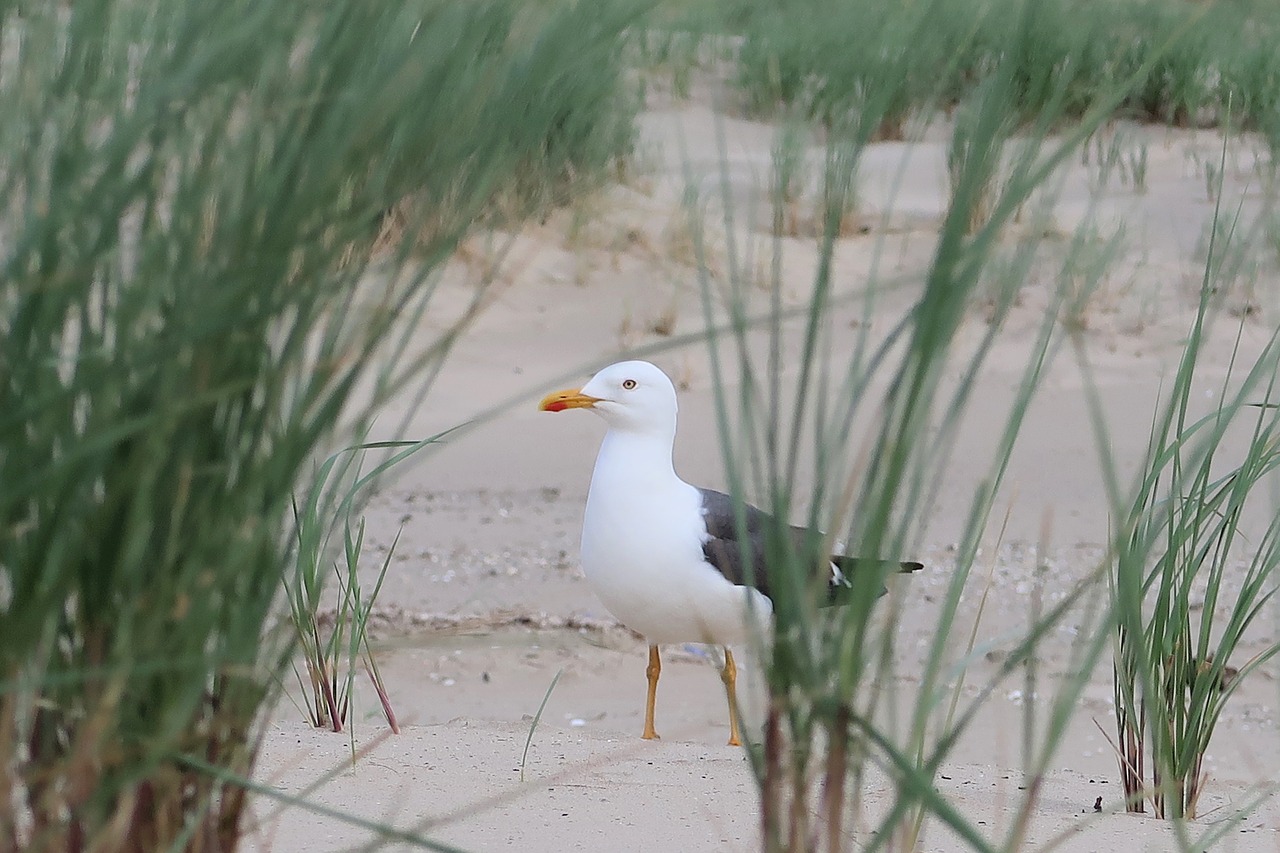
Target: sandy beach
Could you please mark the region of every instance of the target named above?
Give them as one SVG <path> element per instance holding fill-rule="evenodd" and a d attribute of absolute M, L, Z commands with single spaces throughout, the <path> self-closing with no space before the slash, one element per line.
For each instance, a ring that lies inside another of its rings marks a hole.
<path fill-rule="evenodd" d="M 682 203 L 690 179 L 708 195 L 709 267 L 723 274 L 727 253 L 718 182 L 727 179 L 740 237 L 768 243 L 768 182 L 777 127 L 744 119 L 697 92 L 687 103 L 653 95 L 641 121 L 636 174 L 516 235 L 488 307 L 458 344 L 420 407 L 393 406 L 380 424 L 410 420 L 409 437 L 429 435 L 506 404 L 501 412 L 422 455 L 374 498 L 366 511 L 368 572 L 374 572 L 400 531 L 375 618 L 380 665 L 404 731 L 390 736 L 363 681 L 358 692 L 354 766 L 348 736 L 312 730 L 297 707 L 284 702 L 266 728 L 256 779 L 282 792 L 467 850 L 742 851 L 760 847 L 757 791 L 743 750 L 727 747 L 723 689 L 707 653 L 695 646 L 667 648 L 658 701 L 659 742 L 641 741 L 646 646 L 596 601 L 577 563 L 583 502 L 604 424 L 587 413 L 541 414 L 534 404 L 545 391 L 580 382 L 630 349 L 700 330 L 705 323 Z M 1215 132 L 1121 125 L 1110 130 L 1150 151 L 1144 188 L 1115 179 L 1099 190 L 1097 165 L 1074 158 L 1064 167 L 1043 262 L 1034 266 L 978 383 L 948 468 L 938 479 L 928 522 L 911 555 L 927 568 L 894 584 L 901 603 L 895 690 L 909 698 L 975 491 L 984 476 L 1054 286 L 1054 261 L 1083 228 L 1120 246 L 1106 276 L 1073 320 L 1092 367 L 1121 475 L 1130 478 L 1141 459 L 1157 398 L 1170 377 L 1195 311 L 1213 205 L 1202 166 L 1219 158 L 1223 139 Z M 1000 602 L 983 613 L 965 697 L 974 698 L 1027 625 L 1040 564 L 1044 601 L 1056 601 L 1099 564 L 1108 533 L 1108 509 L 1079 361 L 1066 341 L 1057 347 L 1014 450 L 962 611 L 960 624 L 972 624 L 989 573 Z M 887 287 L 870 317 L 855 298 L 834 308 L 836 321 L 885 335 L 918 295 L 947 199 L 945 121 L 914 143 L 875 143 L 860 163 L 857 213 L 866 230 L 838 241 L 836 294 L 856 292 L 872 274 Z M 1081 700 L 1039 799 L 1027 839 L 1031 850 L 1060 837 L 1068 851 L 1172 850 L 1171 830 L 1157 819 L 1124 814 L 1115 756 L 1105 736 L 1115 731 L 1109 656 L 1104 656 Z M 937 781 L 938 790 L 994 840 L 1009 833 L 1022 786 L 1022 682 L 1001 684 Z M 1229 702 L 1206 762 L 1209 778 L 1196 833 L 1228 819 L 1280 773 L 1280 684 L 1274 662 L 1251 675 Z M 1275 333 L 1279 279 L 1273 248 L 1250 285 L 1226 294 L 1202 364 L 1195 406 L 1208 411 L 1235 356 L 1248 364 Z M 676 468 L 691 483 L 726 488 L 706 345 L 692 344 L 653 356 L 681 388 Z M 257 796 L 246 849 L 281 853 L 355 848 L 375 838 L 367 828 Z M 1231 141 L 1222 188 L 1224 204 L 1250 223 L 1268 204 L 1248 137 Z M 1214 846 L 1213 850 L 1280 851 L 1280 807 L 1268 800 Z M 785 304 L 802 304 L 818 256 L 814 239 L 783 237 Z M 1081 611 L 1043 643 L 1041 690 L 1051 696 L 1088 614 Z M 475 237 L 441 284 L 441 312 L 466 304 L 485 248 Z M 886 806 L 889 781 L 873 768 L 863 790 L 864 819 L 849 827 L 851 850 Z M 1271 605 L 1239 652 L 1246 656 L 1276 641 L 1280 617 Z M 953 851 L 960 843 L 940 827 L 927 824 L 919 850 Z M 749 723 L 759 718 L 759 672 L 751 662 L 743 675 Z M 959 348 L 976 346 L 988 325 L 977 304 L 960 335 Z M 549 701 L 520 770 L 531 719 L 558 673 Z M 815 139 L 808 155 L 820 163 L 823 147 Z"/>

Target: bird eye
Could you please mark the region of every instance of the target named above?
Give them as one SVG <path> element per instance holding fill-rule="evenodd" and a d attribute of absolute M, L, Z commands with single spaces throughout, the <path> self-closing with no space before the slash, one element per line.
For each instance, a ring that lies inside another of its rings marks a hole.
<path fill-rule="evenodd" d="M 622 384 L 622 388 L 626 390 L 632 390 L 636 388 L 637 384 L 636 380 L 632 379 L 625 379 Z"/>

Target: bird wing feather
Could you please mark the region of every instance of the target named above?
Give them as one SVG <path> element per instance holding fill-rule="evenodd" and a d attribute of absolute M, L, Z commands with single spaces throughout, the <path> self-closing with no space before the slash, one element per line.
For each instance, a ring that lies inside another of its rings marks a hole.
<path fill-rule="evenodd" d="M 730 495 L 711 489 L 700 489 L 708 538 L 703 545 L 704 558 L 733 584 L 753 587 L 770 598 L 770 582 L 766 553 L 767 534 L 775 523 L 773 516 L 750 504 L 742 504 L 743 524 L 740 529 L 735 513 L 735 503 Z M 893 572 L 912 572 L 923 568 L 919 562 L 902 562 L 833 554 L 830 559 L 845 577 L 843 582 L 833 573 L 827 576 L 830 592 L 830 603 L 841 603 L 844 598 L 840 593 L 852 587 L 847 578 L 853 572 L 878 571 L 882 578 Z M 819 531 L 788 524 L 794 547 L 799 551 L 817 549 L 824 535 Z M 746 533 L 745 542 L 739 533 Z"/>

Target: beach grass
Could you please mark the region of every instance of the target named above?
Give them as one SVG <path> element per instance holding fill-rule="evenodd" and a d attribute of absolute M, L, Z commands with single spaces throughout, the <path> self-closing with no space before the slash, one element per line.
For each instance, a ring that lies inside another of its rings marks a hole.
<path fill-rule="evenodd" d="M 936 629 L 908 692 L 896 686 L 898 596 L 875 604 L 884 577 L 852 577 L 863 603 L 827 612 L 820 570 L 837 537 L 853 552 L 893 560 L 911 558 L 972 391 L 1042 243 L 1043 224 L 1012 229 L 1032 201 L 1052 192 L 1054 172 L 1119 115 L 1174 124 L 1231 124 L 1225 105 L 1236 100 L 1227 77 L 1207 83 L 1232 62 L 1268 63 L 1226 37 L 1232 20 L 1272 25 L 1266 8 L 1238 5 L 1211 19 L 1191 4 L 1096 3 L 1090 31 L 1073 25 L 1087 17 L 1077 4 L 1003 2 L 962 5 L 979 12 L 954 27 L 961 3 L 839 4 L 817 2 L 760 10 L 745 23 L 738 70 L 749 110 L 791 122 L 798 113 L 828 132 L 816 204 L 821 212 L 818 267 L 800 307 L 783 303 L 780 256 L 794 230 L 776 227 L 766 247 L 741 236 L 727 283 L 703 276 L 706 322 L 727 312 L 730 326 L 710 339 L 725 466 L 734 494 L 769 509 L 780 522 L 769 538 L 768 562 L 776 628 L 759 641 L 768 681 L 763 741 L 750 755 L 760 788 L 764 849 L 790 850 L 894 849 L 913 850 L 929 826 L 967 850 L 1022 850 L 1045 775 L 1053 765 L 1086 684 L 1115 644 L 1116 630 L 1146 637 L 1141 604 L 1118 602 L 1112 558 L 1084 571 L 1062 601 L 1034 604 L 1013 649 L 970 699 L 959 699 L 974 636 L 960 614 L 1006 464 L 1047 365 L 1086 325 L 1088 298 L 1116 252 L 1088 248 L 1097 232 L 1089 217 L 1072 238 L 1015 396 L 994 439 L 988 477 L 975 488 L 969 519 L 947 573 Z M 838 357 L 843 306 L 874 305 L 904 283 L 876 272 L 863 284 L 840 287 L 833 256 L 866 144 L 923 133 L 949 111 L 951 192 L 922 288 L 896 325 L 875 337 L 856 330 L 852 356 Z M 1179 713 L 1190 722 L 1163 749 L 1158 779 L 1189 779 L 1214 720 L 1233 684 L 1223 677 L 1232 646 L 1270 596 L 1270 533 L 1257 552 L 1221 639 L 1208 621 L 1186 625 L 1188 568 L 1128 569 L 1127 577 L 1160 578 L 1185 597 L 1169 596 L 1160 641 L 1180 643 L 1177 685 L 1199 690 L 1200 706 Z M 1023 685 L 1022 776 L 1010 823 L 999 837 L 973 822 L 936 792 L 936 773 L 1000 687 L 1018 679 Z M 1248 462 L 1229 480 L 1191 476 L 1202 492 L 1177 512 L 1195 513 L 1182 534 L 1197 556 L 1231 543 L 1238 504 L 1271 469 L 1272 435 L 1259 414 Z M 1059 679 L 1039 679 L 1040 646 L 1068 618 L 1081 620 Z M 795 156 L 775 157 L 775 224 L 794 210 Z M 988 330 L 977 345 L 957 346 L 957 331 L 982 292 L 989 294 Z M 859 794 L 871 765 L 894 783 L 889 804 L 869 817 Z M 805 524 L 833 532 L 820 549 L 798 552 L 785 522 L 806 512 Z M 1149 652 L 1132 675 L 1132 655 L 1116 659 L 1138 691 L 1166 684 Z M 774 278 L 761 297 L 744 259 L 773 253 Z M 1145 154 L 1139 149 L 1124 162 L 1136 191 L 1145 179 Z M 1152 543 L 1139 555 L 1116 539 L 1115 560 L 1151 558 Z M 1175 464 L 1167 443 L 1152 450 L 1160 468 Z M 1172 504 L 1147 496 L 1138 503 L 1172 515 Z M 1226 569 L 1223 561 L 1206 568 L 1213 591 Z M 943 370 L 961 380 L 945 394 L 939 378 Z M 1041 551 L 1052 544 L 1052 521 L 1046 519 Z M 1147 710 L 1142 726 L 1166 725 Z M 1169 784 L 1141 788 L 1171 797 Z M 1262 129 L 1256 113 L 1238 124 Z M 1182 848 L 1197 849 L 1184 828 Z M 723 230 L 738 234 L 728 213 Z M 1116 460 L 1099 461 L 1114 476 Z"/>
<path fill-rule="evenodd" d="M 1061 122 L 1081 118 L 1099 102 L 1108 101 L 1118 82 L 1133 79 L 1122 100 L 1113 107 L 1116 116 L 1181 126 L 1218 126 L 1230 116 L 1244 127 L 1261 131 L 1275 144 L 1276 107 L 1280 104 L 1276 54 L 1270 47 L 1280 29 L 1280 14 L 1272 4 L 1239 0 L 1201 4 L 1179 0 L 1046 0 L 1029 13 L 1021 0 L 924 0 L 914 3 L 839 2 L 835 0 L 804 0 L 774 5 L 740 3 L 731 13 L 743 40 L 739 56 L 739 84 L 752 110 L 770 115 L 780 106 L 799 107 L 828 126 L 858 124 L 860 115 L 875 116 L 879 124 L 862 130 L 883 138 L 900 138 L 908 117 L 957 104 L 1000 65 L 1010 70 L 1015 118 L 1030 122 L 1051 114 Z"/>
<path fill-rule="evenodd" d="M 632 2 L 263 2 L 213 4 L 94 0 L 0 11 L 0 559 L 0 846 L 15 849 L 234 849 L 263 721 L 301 647 L 314 723 L 340 728 L 358 659 L 386 699 L 364 633 L 373 590 L 360 587 L 361 500 L 372 484 L 339 449 L 365 435 L 383 403 L 432 375 L 484 303 L 482 281 L 468 309 L 426 341 L 407 335 L 432 307 L 441 268 L 475 226 L 510 226 L 610 180 L 631 151 L 637 100 L 625 60 L 669 68 L 679 94 L 700 62 L 728 62 L 748 113 L 787 119 L 778 147 L 773 229 L 763 246 L 743 246 L 728 213 L 727 282 L 710 276 L 706 246 L 692 226 L 708 328 L 721 429 L 734 494 L 829 531 L 862 553 L 910 558 L 981 371 L 1041 243 L 1011 227 L 1059 168 L 1114 118 L 1254 130 L 1280 151 L 1280 14 L 1264 3 L 1162 0 L 731 3 L 713 12 L 670 2 L 653 22 Z M 1236 644 L 1269 596 L 1280 535 L 1272 528 L 1244 559 L 1244 586 L 1225 581 L 1239 555 L 1238 517 L 1275 464 L 1274 344 L 1210 419 L 1186 418 L 1198 326 L 1135 493 L 1111 484 L 1118 525 L 1110 555 L 1060 602 L 1028 612 L 1023 634 L 973 698 L 961 697 L 976 630 L 961 614 L 1004 470 L 1046 366 L 1081 320 L 1079 276 L 1064 268 L 994 445 L 941 596 L 937 629 L 911 691 L 895 686 L 897 593 L 876 604 L 883 577 L 855 575 L 861 603 L 830 613 L 811 574 L 826 555 L 797 551 L 782 525 L 769 538 L 778 634 L 764 650 L 768 698 L 764 742 L 751 752 L 768 850 L 845 849 L 856 826 L 864 849 L 910 849 L 935 825 L 972 850 L 1018 850 L 1077 698 L 1099 661 L 1114 649 L 1120 751 L 1131 770 L 1144 753 L 1154 774 L 1128 776 L 1127 801 L 1178 819 L 1194 815 L 1204 752 L 1223 701 L 1262 657 L 1236 662 Z M 872 308 L 908 284 L 877 269 L 864 285 L 842 288 L 833 250 L 855 210 L 860 156 L 873 140 L 909 139 L 950 113 L 950 198 L 919 293 L 886 336 L 861 327 L 849 359 L 830 356 L 845 306 Z M 998 688 L 1020 678 L 1028 696 L 1017 819 L 996 839 L 938 794 L 934 776 Z M 783 304 L 779 262 L 763 288 L 744 257 L 778 258 L 795 225 L 805 166 L 798 161 L 801 122 L 827 134 L 811 228 L 821 259 L 801 307 Z M 1065 678 L 1036 705 L 1038 645 L 1073 609 L 1097 612 L 1072 648 Z M 887 810 L 868 819 L 859 796 L 868 766 L 884 769 L 895 785 Z M 323 578 L 339 559 L 337 633 L 323 638 L 318 621 Z M 1248 422 L 1247 454 L 1226 473 L 1216 466 L 1226 431 Z M 957 334 L 981 292 L 990 306 L 985 334 L 962 350 Z M 1191 614 L 1202 590 L 1231 607 L 1225 626 Z M 1135 153 L 1128 171 L 1136 185 L 1145 158 Z M 369 448 L 404 454 L 423 443 Z M 719 39 L 707 56 L 697 33 Z M 1087 266 L 1096 283 L 1106 253 Z M 962 378 L 944 393 L 944 369 Z"/>
<path fill-rule="evenodd" d="M 1271 641 L 1242 660 L 1240 650 L 1249 631 L 1277 590 L 1275 576 L 1280 560 L 1280 529 L 1265 484 L 1280 464 L 1280 439 L 1275 396 L 1280 343 L 1274 337 L 1251 364 L 1237 364 L 1216 391 L 1216 404 L 1208 414 L 1196 416 L 1192 401 L 1199 357 L 1215 316 L 1210 313 L 1213 264 L 1207 264 L 1199 309 L 1164 404 L 1153 415 L 1149 445 L 1137 482 L 1126 494 L 1110 479 L 1117 526 L 1109 584 L 1115 633 L 1113 657 L 1116 729 L 1114 741 L 1127 810 L 1175 820 L 1194 819 L 1208 778 L 1203 763 L 1223 708 L 1245 677 L 1280 651 L 1280 644 Z M 1260 503 L 1272 518 L 1259 533 L 1244 524 L 1246 511 Z M 1100 436 L 1105 439 L 1104 417 L 1096 410 Z"/>
<path fill-rule="evenodd" d="M 618 43 L 638 12 L 634 3 L 336 2 L 177 3 L 92 0 L 71 5 L 4 6 L 0 14 L 0 420 L 0 848 L 34 850 L 229 850 L 235 848 L 247 791 L 229 780 L 250 776 L 265 715 L 274 703 L 298 642 L 280 593 L 299 554 L 302 519 L 289 514 L 293 496 L 309 490 L 315 462 L 364 433 L 385 400 L 431 375 L 483 300 L 424 340 L 405 335 L 434 303 L 439 268 L 475 223 L 532 210 L 576 184 L 604 181 L 607 165 L 627 156 L 633 102 L 619 95 Z M 411 211 L 398 239 L 386 239 L 384 215 L 403 204 Z M 344 547 L 352 560 L 360 543 L 357 523 Z"/>
<path fill-rule="evenodd" d="M 975 103 L 972 123 L 964 131 L 964 156 L 954 159 L 952 199 L 919 300 L 884 341 L 863 334 L 851 360 L 840 362 L 829 355 L 836 303 L 830 255 L 845 209 L 858 150 L 832 150 L 824 183 L 823 259 L 795 331 L 786 331 L 781 303 L 752 306 L 752 289 L 736 284 L 726 300 L 739 326 L 718 343 L 717 375 L 727 470 L 748 472 L 731 485 L 735 494 L 754 496 L 781 520 L 807 508 L 806 524 L 842 534 L 854 552 L 894 560 L 908 558 L 965 406 L 1001 322 L 998 314 L 976 352 L 956 365 L 952 348 L 1001 231 L 1054 161 L 1060 162 L 1084 137 L 1018 148 L 1024 160 L 995 180 L 1009 125 L 1007 108 L 1010 80 L 996 78 Z M 979 830 L 936 794 L 932 780 L 959 737 L 980 711 L 981 699 L 955 710 L 954 638 L 961 629 L 957 615 L 997 485 L 1049 351 L 1057 313 L 1049 311 L 995 451 L 991 477 L 975 494 L 970 524 L 947 585 L 935 637 L 913 698 L 894 695 L 896 598 L 880 610 L 874 603 L 884 578 L 871 573 L 851 579 L 862 594 L 832 617 L 821 606 L 822 585 L 811 581 L 821 553 L 796 553 L 784 522 L 772 533 L 769 566 L 776 629 L 765 649 L 768 699 L 763 744 L 752 756 L 760 784 L 766 850 L 844 849 L 846 827 L 865 819 L 858 805 L 867 767 L 874 762 L 894 781 L 893 804 L 865 840 L 870 849 L 911 848 L 927 813 L 974 849 L 992 849 Z M 993 682 L 983 685 L 982 698 L 1034 658 L 1037 640 L 1063 617 L 1064 606 L 1036 616 L 1028 635 Z M 1056 711 L 1048 742 L 1027 758 L 1032 772 L 1041 772 L 1061 731 L 1061 717 L 1083 677 L 1073 680 Z M 752 357 L 753 315 L 773 313 L 765 359 Z M 853 305 L 873 303 L 891 282 L 873 280 L 850 296 Z M 942 392 L 941 365 L 970 378 L 951 394 Z M 870 437 L 855 441 L 855 419 L 865 416 L 872 422 Z M 1099 643 L 1082 651 L 1086 657 L 1100 654 Z M 813 482 L 812 492 L 800 492 L 800 482 Z M 1002 290 L 1012 294 L 1018 285 L 1011 279 Z M 996 311 L 1007 311 L 1013 300 L 1005 298 Z M 715 289 L 706 287 L 709 314 Z"/>
<path fill-rule="evenodd" d="M 293 499 L 291 524 L 297 540 L 292 553 L 293 569 L 284 576 L 284 593 L 303 668 L 293 663 L 307 718 L 313 726 L 342 732 L 352 712 L 355 675 L 362 667 L 373 686 L 389 728 L 398 734 L 398 724 L 369 642 L 368 624 L 400 536 L 391 543 L 375 576 L 372 589 L 366 590 L 359 573 L 364 546 L 365 520 L 354 515 L 372 488 L 391 470 L 447 436 L 446 432 L 417 441 L 362 442 L 330 456 L 318 467 L 302 500 Z M 364 471 L 362 466 L 369 451 L 396 451 Z M 324 595 L 336 588 L 332 608 Z"/>

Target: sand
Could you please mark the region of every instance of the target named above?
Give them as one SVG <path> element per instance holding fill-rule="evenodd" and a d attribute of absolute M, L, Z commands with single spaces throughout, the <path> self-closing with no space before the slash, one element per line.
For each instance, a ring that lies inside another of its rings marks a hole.
<path fill-rule="evenodd" d="M 667 649 L 658 705 L 659 742 L 640 741 L 645 644 L 613 620 L 591 593 L 577 565 L 578 524 L 603 423 L 583 412 L 547 416 L 532 401 L 553 387 L 585 381 L 592 369 L 633 348 L 701 329 L 704 321 L 681 200 L 690 175 L 711 201 L 710 267 L 723 277 L 727 254 L 714 215 L 722 157 L 741 233 L 764 242 L 768 177 L 776 128 L 712 109 L 715 98 L 697 95 L 685 103 L 653 97 L 641 121 L 640 165 L 631 179 L 516 235 L 492 302 L 453 352 L 420 408 L 398 400 L 381 424 L 409 417 L 411 437 L 430 434 L 507 403 L 499 413 L 426 454 L 375 497 L 367 511 L 370 572 L 402 528 L 377 613 L 379 660 L 404 731 L 390 736 L 362 685 L 355 725 L 356 762 L 346 736 L 309 729 L 297 708 L 284 703 L 267 727 L 257 780 L 336 810 L 421 831 L 433 840 L 471 850 L 751 850 L 760 846 L 757 793 L 743 751 L 728 747 L 723 692 L 706 652 L 696 647 Z M 1122 229 L 1117 257 L 1096 291 L 1065 321 L 1085 343 L 1111 430 L 1109 445 L 1125 477 L 1139 464 L 1154 406 L 1192 320 L 1212 206 L 1204 169 L 1220 155 L 1217 133 L 1122 126 L 1113 129 L 1122 146 L 1149 146 L 1144 188 L 1114 177 L 1100 192 L 1097 160 L 1068 162 L 1052 213 L 1047 261 L 1035 267 L 975 388 L 974 401 L 914 552 L 928 568 L 894 590 L 902 597 L 897 690 L 909 696 L 976 486 L 985 474 L 1046 305 L 1055 262 L 1083 226 L 1100 247 Z M 965 700 L 993 673 L 1029 618 L 1037 562 L 1047 562 L 1044 597 L 1052 602 L 1097 565 L 1107 533 L 1107 509 L 1081 372 L 1069 348 L 1051 362 L 1016 447 L 961 617 L 972 620 L 988 570 L 1000 601 L 983 616 Z M 856 303 L 836 310 L 841 321 L 884 334 L 918 294 L 947 196 L 944 125 L 919 142 L 872 145 L 861 166 L 858 214 L 868 231 L 839 240 L 836 291 L 853 292 L 873 269 L 898 283 L 867 317 Z M 1122 795 L 1114 755 L 1098 728 L 1113 731 L 1110 667 L 1105 660 L 1091 678 L 1037 802 L 1027 839 L 1037 845 L 1062 834 L 1064 851 L 1165 850 L 1174 846 L 1166 824 L 1118 812 Z M 1006 837 L 1021 796 L 1023 683 L 1017 678 L 999 686 L 936 780 L 939 791 L 994 841 Z M 1269 664 L 1247 680 L 1229 703 L 1208 759 L 1209 785 L 1194 832 L 1212 828 L 1280 774 L 1277 668 Z M 1226 292 L 1195 391 L 1196 407 L 1207 410 L 1226 373 L 1237 331 L 1243 358 L 1257 353 L 1276 328 L 1277 258 L 1260 249 L 1250 255 L 1250 278 Z M 692 482 L 724 488 L 706 346 L 697 343 L 654 356 L 682 387 L 677 469 Z M 246 849 L 277 852 L 343 849 L 374 838 L 365 828 L 259 796 Z M 1267 203 L 1252 141 L 1232 141 L 1223 187 L 1224 204 L 1250 224 Z M 468 299 L 486 249 L 476 238 L 442 283 L 440 315 L 425 320 L 424 339 Z M 1212 849 L 1280 851 L 1280 809 L 1268 801 Z M 1079 612 L 1044 643 L 1040 691 L 1052 696 L 1087 614 Z M 788 305 L 801 301 L 817 257 L 812 239 L 786 238 L 783 277 Z M 852 850 L 891 800 L 889 781 L 873 771 L 863 789 L 867 817 L 849 830 Z M 1280 621 L 1272 608 L 1241 648 L 1242 657 L 1274 643 Z M 983 305 L 974 305 L 960 334 L 961 351 L 988 330 Z M 926 826 L 920 850 L 961 850 L 958 841 L 935 823 Z M 557 673 L 557 683 L 520 770 L 531 718 Z M 742 678 L 757 713 L 759 673 L 749 664 Z M 1049 516 L 1049 553 L 1036 550 Z"/>

